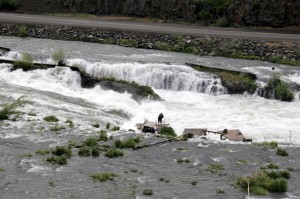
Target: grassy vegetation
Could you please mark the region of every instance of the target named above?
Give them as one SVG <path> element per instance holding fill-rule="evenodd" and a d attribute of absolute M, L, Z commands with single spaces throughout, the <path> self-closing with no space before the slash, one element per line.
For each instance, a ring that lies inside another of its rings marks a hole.
<path fill-rule="evenodd" d="M 85 146 L 80 148 L 79 148 L 78 152 L 78 156 L 83 157 L 89 157 L 91 155 L 91 151 L 90 147 Z"/>
<path fill-rule="evenodd" d="M 62 146 L 57 146 L 52 152 L 53 155 L 62 156 L 66 156 L 64 157 L 70 158 L 72 155 L 72 150 L 69 148 Z"/>
<path fill-rule="evenodd" d="M 97 145 L 98 141 L 98 138 L 94 137 L 88 137 L 90 138 L 86 138 L 85 142 L 84 140 L 84 145 L 89 147 L 93 147 Z"/>
<path fill-rule="evenodd" d="M 108 180 L 114 180 L 115 177 L 118 177 L 118 175 L 113 173 L 105 172 L 101 172 L 103 173 L 96 173 L 91 175 L 90 177 L 95 181 L 104 182 Z"/>
<path fill-rule="evenodd" d="M 28 32 L 26 26 L 25 25 L 21 25 L 18 30 L 18 36 L 24 38 L 28 36 Z"/>
<path fill-rule="evenodd" d="M 42 119 L 45 120 L 47 122 L 54 122 L 54 123 L 59 121 L 59 119 L 57 117 L 53 116 L 47 116 Z"/>
<path fill-rule="evenodd" d="M 159 134 L 169 137 L 176 137 L 177 136 L 173 128 L 171 127 L 162 127 L 159 132 Z"/>
<path fill-rule="evenodd" d="M 64 165 L 68 164 L 67 163 L 67 158 L 64 156 L 51 156 L 53 157 L 49 157 L 45 160 L 53 164 Z"/>
<path fill-rule="evenodd" d="M 213 173 L 215 173 L 219 171 L 224 170 L 224 166 L 222 164 L 216 163 L 211 163 L 208 165 L 208 169 L 207 170 Z"/>
<path fill-rule="evenodd" d="M 74 123 L 70 120 L 68 120 L 64 123 L 68 123 L 70 128 L 74 128 Z"/>
<path fill-rule="evenodd" d="M 134 39 L 120 39 L 122 40 L 118 40 L 117 43 L 119 45 L 128 47 L 132 47 L 137 48 L 138 46 L 138 41 Z"/>
<path fill-rule="evenodd" d="M 115 126 L 114 127 L 113 126 L 111 130 L 113 131 L 117 131 L 121 129 L 120 128 L 119 126 Z"/>
<path fill-rule="evenodd" d="M 106 129 L 110 129 L 111 124 L 109 122 L 107 123 L 106 124 Z"/>
<path fill-rule="evenodd" d="M 270 79 L 267 84 L 263 89 L 262 96 L 268 98 L 270 98 L 274 97 L 276 99 L 283 101 L 291 101 L 294 99 L 294 95 L 293 93 L 287 84 L 280 79 L 280 76 L 276 75 Z"/>
<path fill-rule="evenodd" d="M 65 129 L 65 127 L 56 125 L 53 127 L 51 127 L 50 131 L 59 131 Z"/>
<path fill-rule="evenodd" d="M 254 193 L 257 195 L 265 195 L 269 192 L 273 192 L 280 193 L 287 191 L 288 185 L 287 179 L 291 178 L 290 177 L 290 174 L 286 171 L 278 171 L 273 170 L 269 171 L 262 171 L 256 172 L 249 176 L 239 178 L 237 183 L 239 187 L 240 187 L 246 190 L 248 187 L 248 182 L 250 187 L 250 192 Z"/>
<path fill-rule="evenodd" d="M 273 149 L 277 148 L 278 146 L 278 142 L 274 141 L 269 142 L 257 143 L 254 144 L 260 147 L 268 148 Z"/>
<path fill-rule="evenodd" d="M 111 149 L 109 149 L 105 154 L 106 157 L 112 158 L 122 156 L 125 154 L 123 152 L 117 149 L 113 148 Z"/>
<path fill-rule="evenodd" d="M 10 115 L 16 114 L 18 113 L 17 109 L 31 102 L 25 98 L 27 97 L 21 96 L 23 97 L 19 97 L 18 99 L 11 103 L 6 103 L 0 110 L 0 120 L 6 120 L 8 119 Z"/>
<path fill-rule="evenodd" d="M 101 126 L 97 123 L 96 124 L 92 124 L 93 127 L 98 128 Z"/>
<path fill-rule="evenodd" d="M 46 155 L 51 153 L 51 150 L 49 149 L 41 149 L 35 152 L 37 155 Z"/>
<path fill-rule="evenodd" d="M 107 133 L 105 130 L 102 130 L 98 133 L 100 134 L 99 141 L 103 141 L 106 142 L 108 140 Z"/>
<path fill-rule="evenodd" d="M 139 144 L 139 138 L 137 137 L 135 138 L 130 138 L 123 141 L 119 140 L 116 140 L 114 144 L 116 148 L 133 148 L 138 142 Z"/>
<path fill-rule="evenodd" d="M 281 156 L 288 156 L 289 155 L 287 151 L 281 148 L 277 148 L 276 155 Z"/>

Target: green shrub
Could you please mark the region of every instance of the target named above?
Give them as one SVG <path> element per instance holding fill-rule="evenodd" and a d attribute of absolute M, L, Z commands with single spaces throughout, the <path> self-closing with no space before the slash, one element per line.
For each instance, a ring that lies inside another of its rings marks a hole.
<path fill-rule="evenodd" d="M 47 161 L 53 164 L 66 165 L 67 163 L 67 158 L 64 156 L 54 156 L 47 158 L 46 162 Z"/>
<path fill-rule="evenodd" d="M 173 128 L 171 127 L 162 127 L 159 132 L 159 134 L 171 137 L 176 137 L 177 136 Z"/>
<path fill-rule="evenodd" d="M 99 149 L 97 147 L 93 147 L 91 153 L 93 157 L 98 157 L 100 153 L 99 154 Z"/>
<path fill-rule="evenodd" d="M 23 38 L 28 36 L 28 34 L 27 29 L 25 25 L 21 25 L 18 30 L 18 35 L 19 37 L 23 37 Z"/>
<path fill-rule="evenodd" d="M 98 141 L 98 139 L 94 137 L 89 137 L 91 138 L 86 138 L 85 142 L 84 140 L 84 145 L 87 146 L 92 147 L 97 145 Z"/>
<path fill-rule="evenodd" d="M 91 155 L 90 148 L 85 146 L 86 147 L 81 147 L 78 151 L 78 156 L 83 157 L 89 157 Z"/>
<path fill-rule="evenodd" d="M 288 156 L 289 155 L 287 151 L 281 148 L 277 148 L 276 155 L 281 156 Z"/>
<path fill-rule="evenodd" d="M 241 188 L 246 189 L 248 188 L 248 183 L 249 181 L 250 191 L 258 195 L 266 195 L 267 191 L 274 192 L 284 192 L 287 190 L 288 184 L 287 180 L 281 177 L 282 175 L 280 172 L 276 171 L 266 172 L 267 171 L 261 172 L 262 171 L 254 173 L 252 175 L 245 177 L 239 178 L 237 183 Z"/>
<path fill-rule="evenodd" d="M 57 146 L 52 152 L 53 155 L 62 156 L 67 156 L 65 157 L 70 158 L 72 155 L 72 150 L 69 148 L 62 146 Z"/>
<path fill-rule="evenodd" d="M 54 116 L 47 116 L 42 119 L 45 120 L 47 122 L 57 122 L 60 120 Z"/>
<path fill-rule="evenodd" d="M 279 167 L 279 166 L 272 163 L 271 163 L 267 165 L 267 168 L 270 169 L 278 169 Z"/>
<path fill-rule="evenodd" d="M 222 164 L 216 163 L 210 163 L 208 167 L 208 170 L 212 172 L 221 171 L 219 170 L 224 170 L 224 166 Z"/>
<path fill-rule="evenodd" d="M 46 155 L 51 153 L 51 150 L 49 149 L 41 149 L 35 152 L 37 155 Z"/>
<path fill-rule="evenodd" d="M 133 148 L 138 142 L 139 144 L 139 138 L 137 137 L 135 138 L 130 138 L 123 141 L 119 140 L 116 140 L 115 143 L 115 147 L 118 148 Z"/>
<path fill-rule="evenodd" d="M 0 120 L 5 120 L 9 118 L 9 116 L 14 114 L 18 113 L 17 109 L 20 107 L 25 106 L 23 105 L 27 104 L 31 102 L 29 101 L 23 96 L 21 97 L 20 97 L 16 100 L 14 102 L 5 104 L 3 108 L 0 111 Z"/>
<path fill-rule="evenodd" d="M 104 172 L 100 173 L 96 173 L 91 175 L 91 178 L 95 181 L 106 182 L 104 181 L 110 180 L 114 180 L 115 177 L 118 177 L 118 175 L 113 173 L 109 173 Z"/>
<path fill-rule="evenodd" d="M 145 189 L 144 191 L 143 189 L 143 194 L 146 195 L 153 195 L 153 191 L 150 189 Z"/>
<path fill-rule="evenodd" d="M 269 142 L 258 143 L 255 145 L 260 146 L 266 148 L 274 149 L 278 147 L 278 143 L 276 141 L 273 141 Z"/>
<path fill-rule="evenodd" d="M 134 39 L 122 39 L 117 42 L 117 43 L 122 46 L 130 47 L 134 47 L 134 48 L 138 47 L 138 41 Z"/>
<path fill-rule="evenodd" d="M 56 61 L 59 66 L 64 66 L 66 65 L 67 57 L 67 56 L 61 49 L 53 53 L 52 58 L 55 62 Z"/>
<path fill-rule="evenodd" d="M 274 94 L 274 98 L 283 101 L 291 101 L 294 99 L 294 95 L 287 84 L 280 79 L 280 76 L 276 75 L 270 79 L 267 84 L 262 90 L 262 96 L 266 97 L 267 98 L 271 98 L 272 96 L 272 94 Z"/>
<path fill-rule="evenodd" d="M 122 151 L 118 150 L 119 149 L 111 148 L 113 149 L 109 149 L 106 153 L 105 156 L 111 158 L 122 156 L 124 155 Z"/>
<path fill-rule="evenodd" d="M 100 136 L 99 141 L 103 141 L 106 142 L 108 140 L 107 133 L 106 131 L 102 130 L 98 133 L 100 133 Z"/>

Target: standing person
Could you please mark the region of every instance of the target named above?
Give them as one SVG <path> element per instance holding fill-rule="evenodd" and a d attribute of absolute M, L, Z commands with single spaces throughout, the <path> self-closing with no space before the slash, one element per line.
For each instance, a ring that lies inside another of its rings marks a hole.
<path fill-rule="evenodd" d="M 161 112 L 158 117 L 158 125 L 159 123 L 162 124 L 162 120 L 164 117 L 164 116 Z"/>

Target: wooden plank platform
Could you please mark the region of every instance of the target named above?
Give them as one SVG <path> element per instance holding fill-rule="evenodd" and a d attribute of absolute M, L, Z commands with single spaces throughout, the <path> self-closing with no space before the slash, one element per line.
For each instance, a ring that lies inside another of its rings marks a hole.
<path fill-rule="evenodd" d="M 185 128 L 183 132 L 183 135 L 187 135 L 189 139 L 190 138 L 191 138 L 195 136 L 206 136 L 207 134 L 207 129 L 205 128 Z"/>

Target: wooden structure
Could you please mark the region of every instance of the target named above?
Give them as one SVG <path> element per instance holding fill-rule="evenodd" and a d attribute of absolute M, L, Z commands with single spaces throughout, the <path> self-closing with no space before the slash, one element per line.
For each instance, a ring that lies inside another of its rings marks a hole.
<path fill-rule="evenodd" d="M 145 122 L 143 123 L 136 123 L 136 125 L 137 129 L 144 133 L 151 133 L 160 132 L 160 130 L 162 127 L 166 127 L 170 125 L 169 124 L 161 123 L 162 124 L 152 121 L 145 120 Z"/>
<path fill-rule="evenodd" d="M 188 138 L 191 138 L 197 136 L 206 136 L 207 134 L 207 129 L 205 128 L 185 128 L 183 134 L 183 135 L 187 135 Z"/>

